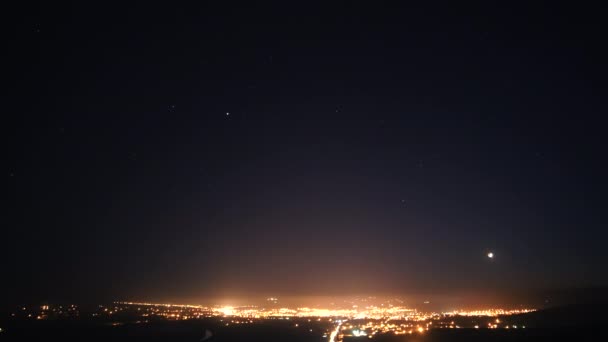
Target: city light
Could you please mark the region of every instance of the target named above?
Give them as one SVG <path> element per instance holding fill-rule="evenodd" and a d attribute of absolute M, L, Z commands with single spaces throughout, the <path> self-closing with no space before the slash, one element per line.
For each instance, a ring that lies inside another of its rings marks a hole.
<path fill-rule="evenodd" d="M 511 323 L 509 316 L 532 312 L 536 309 L 526 308 L 514 309 L 494 308 L 471 310 L 459 310 L 443 312 L 427 312 L 404 306 L 402 301 L 345 301 L 341 306 L 333 303 L 328 307 L 308 306 L 295 307 L 279 306 L 277 297 L 270 297 L 265 301 L 273 304 L 260 306 L 253 305 L 207 306 L 191 304 L 177 304 L 134 302 L 115 302 L 109 305 L 99 305 L 95 311 L 85 315 L 98 319 L 107 319 L 110 326 L 118 327 L 127 324 L 145 324 L 158 319 L 177 321 L 203 319 L 212 319 L 225 326 L 253 324 L 271 320 L 290 322 L 289 326 L 295 329 L 304 329 L 310 333 L 329 338 L 330 342 L 342 341 L 344 337 L 365 337 L 371 339 L 385 334 L 402 335 L 418 333 L 422 334 L 429 330 L 446 329 L 497 329 L 500 322 L 505 329 L 525 328 L 524 324 L 520 326 L 521 318 Z M 76 305 L 62 306 L 45 305 L 30 308 L 21 307 L 10 316 L 14 318 L 39 320 L 80 317 L 81 313 Z"/>
<path fill-rule="evenodd" d="M 234 315 L 234 308 L 230 306 L 226 306 L 221 308 L 217 311 L 222 312 L 224 316 L 229 316 Z"/>

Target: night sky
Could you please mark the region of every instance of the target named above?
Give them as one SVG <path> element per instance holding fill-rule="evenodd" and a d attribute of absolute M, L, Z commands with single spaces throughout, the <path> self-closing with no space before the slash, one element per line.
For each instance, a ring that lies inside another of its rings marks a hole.
<path fill-rule="evenodd" d="M 5 301 L 197 300 L 238 295 L 316 295 L 431 292 L 443 295 L 475 291 L 509 293 L 513 291 L 608 285 L 606 192 L 608 168 L 606 134 L 608 56 L 605 17 L 598 7 L 558 7 L 554 1 L 535 7 L 508 7 L 491 3 L 480 8 L 426 1 L 427 7 L 393 7 L 380 2 L 249 6 L 219 1 L 199 2 L 194 6 L 142 3 L 118 6 L 88 2 L 59 6 L 55 3 L 28 4 L 4 13 L 15 21 L 6 32 L 3 77 L 10 84 L 3 105 L 5 212 L 2 216 L 2 275 Z"/>

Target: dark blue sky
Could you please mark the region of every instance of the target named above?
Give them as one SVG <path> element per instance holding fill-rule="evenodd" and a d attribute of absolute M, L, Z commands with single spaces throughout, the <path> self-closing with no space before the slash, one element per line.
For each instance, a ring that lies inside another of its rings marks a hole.
<path fill-rule="evenodd" d="M 446 6 L 438 3 L 423 8 L 344 4 L 246 8 L 203 1 L 195 7 L 147 5 L 117 7 L 91 3 L 57 7 L 50 3 L 15 9 L 6 72 L 12 82 L 5 119 L 7 206 L 3 272 L 13 301 L 70 300 L 201 298 L 239 294 L 294 294 L 404 293 L 425 290 L 441 294 L 480 290 L 495 292 L 606 285 L 606 177 L 606 27 L 597 9 L 547 6 L 510 8 Z M 492 263 L 483 256 L 491 249 L 497 255 Z"/>

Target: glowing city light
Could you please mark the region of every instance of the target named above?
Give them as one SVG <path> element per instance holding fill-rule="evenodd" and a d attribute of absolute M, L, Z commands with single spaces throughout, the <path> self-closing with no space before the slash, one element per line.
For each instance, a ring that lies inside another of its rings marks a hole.
<path fill-rule="evenodd" d="M 366 331 L 354 330 L 353 331 L 353 336 L 357 337 L 362 336 L 366 336 L 368 335 L 364 332 Z"/>
<path fill-rule="evenodd" d="M 226 316 L 230 316 L 234 315 L 235 311 L 234 312 L 234 307 L 230 306 L 227 306 L 220 308 L 219 312 L 224 313 L 222 314 Z"/>
<path fill-rule="evenodd" d="M 115 302 L 108 306 L 100 305 L 94 313 L 89 313 L 94 317 L 112 317 L 112 326 L 121 326 L 127 323 L 120 317 L 130 317 L 135 324 L 147 323 L 150 319 L 189 320 L 209 318 L 218 320 L 221 325 L 228 326 L 251 324 L 272 320 L 292 321 L 289 325 L 294 329 L 298 329 L 322 336 L 324 340 L 331 342 L 341 341 L 345 337 L 364 337 L 370 340 L 380 335 L 393 334 L 391 335 L 422 334 L 428 330 L 472 328 L 477 329 L 499 329 L 498 323 L 505 321 L 500 327 L 507 329 L 525 329 L 523 325 L 511 324 L 506 316 L 523 314 L 536 310 L 527 308 L 513 309 L 494 308 L 473 310 L 459 310 L 444 312 L 426 312 L 404 306 L 402 301 L 367 302 L 345 301 L 343 305 L 332 304 L 328 307 L 280 307 L 275 297 L 269 297 L 263 306 L 248 305 L 240 306 L 205 306 L 201 305 L 128 302 Z M 27 319 L 45 320 L 60 317 L 74 317 L 79 315 L 78 307 L 72 305 L 64 307 L 47 305 L 24 309 L 19 308 L 20 316 Z M 328 322 L 319 326 L 312 322 Z"/>

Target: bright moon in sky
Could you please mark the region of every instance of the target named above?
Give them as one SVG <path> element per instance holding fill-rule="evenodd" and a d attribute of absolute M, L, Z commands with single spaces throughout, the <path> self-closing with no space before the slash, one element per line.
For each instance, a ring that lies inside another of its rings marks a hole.
<path fill-rule="evenodd" d="M 494 255 L 494 253 L 493 252 L 489 252 L 487 255 L 488 258 L 493 259 Z"/>

